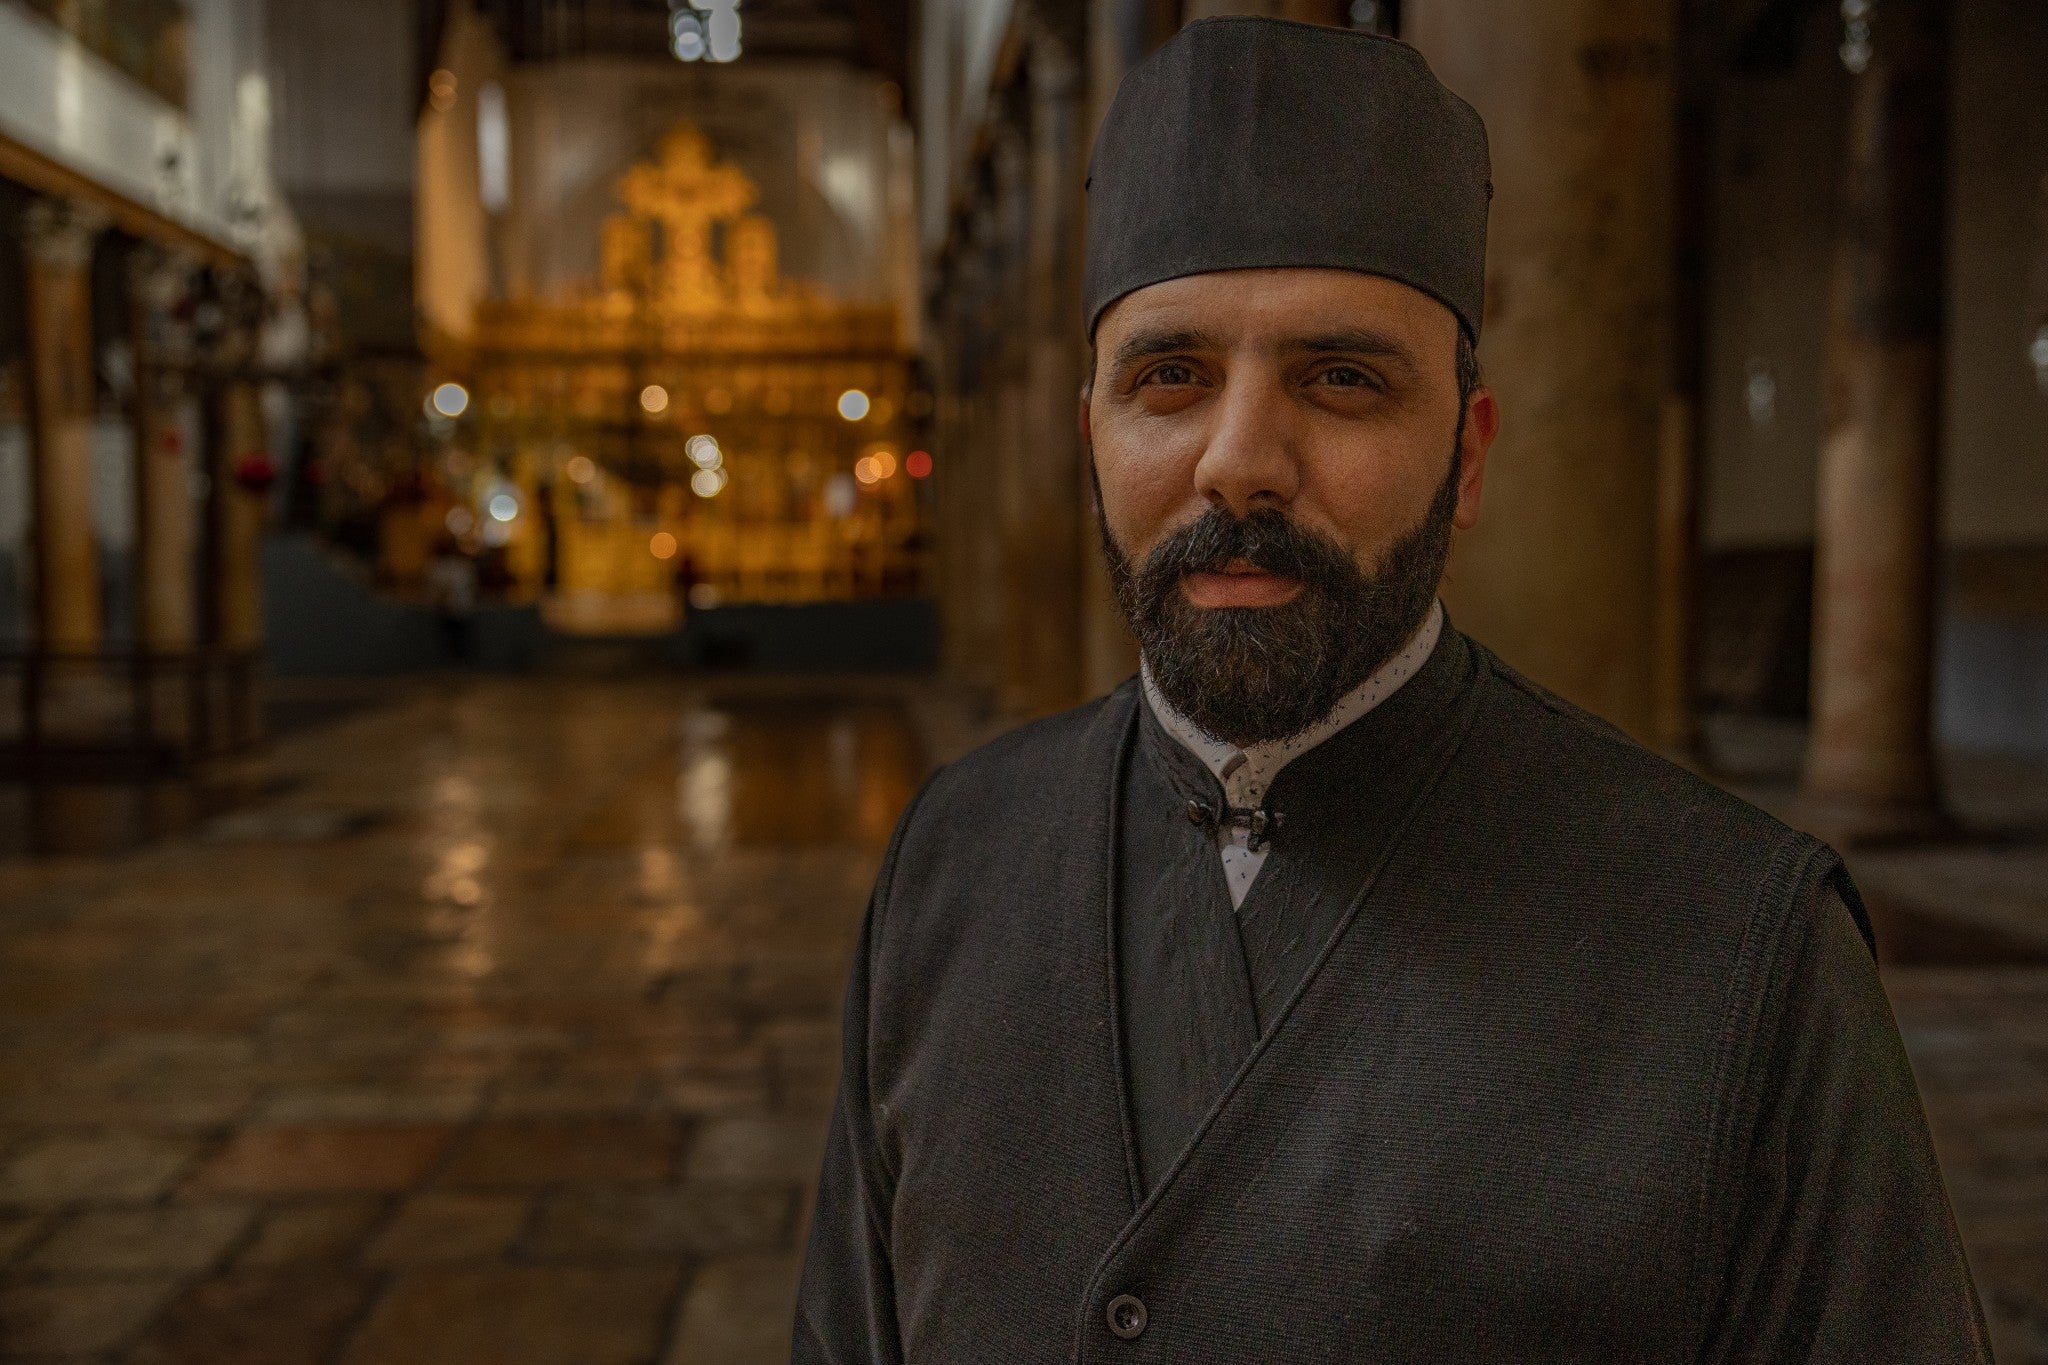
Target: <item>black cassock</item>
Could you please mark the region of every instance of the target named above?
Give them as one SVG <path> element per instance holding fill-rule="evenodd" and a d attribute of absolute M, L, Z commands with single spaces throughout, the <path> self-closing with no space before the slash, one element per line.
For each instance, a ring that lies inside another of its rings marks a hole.
<path fill-rule="evenodd" d="M 1159 729 L 1134 687 L 1007 736 L 937 774 L 903 817 L 875 891 L 847 999 L 845 1068 L 819 1192 L 794 1333 L 797 1362 L 1988 1361 L 1983 1326 L 1905 1057 L 1835 855 L 1528 683 L 1449 628 L 1421 672 L 1379 707 L 1281 770 L 1267 799 L 1284 820 L 1253 890 L 1233 915 L 1212 837 L 1187 811 L 1220 796 L 1207 772 Z"/>

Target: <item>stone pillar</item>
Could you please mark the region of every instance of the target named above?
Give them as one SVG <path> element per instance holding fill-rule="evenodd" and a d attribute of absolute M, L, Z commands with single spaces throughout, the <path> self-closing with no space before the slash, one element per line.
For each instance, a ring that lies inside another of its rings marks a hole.
<path fill-rule="evenodd" d="M 1036 709 L 1029 685 L 1020 678 L 1029 668 L 1028 624 L 1033 618 L 1033 578 L 1045 559 L 1045 547 L 1034 542 L 1031 531 L 1041 470 L 1036 449 L 1041 436 L 1028 407 L 1030 338 L 1027 333 L 1031 215 L 1028 123 L 1014 116 L 1028 109 L 997 116 L 990 130 L 989 172 L 991 211 L 982 247 L 990 275 L 983 313 L 977 447 L 989 462 L 995 546 L 990 583 L 995 605 L 996 704 L 1007 713 L 1028 714 Z"/>
<path fill-rule="evenodd" d="M 1700 521 L 1698 488 L 1700 411 L 1697 392 L 1675 391 L 1667 397 L 1658 451 L 1656 530 L 1656 594 L 1650 739 L 1665 754 L 1682 755 L 1692 752 L 1697 742 L 1692 680 L 1695 666 L 1697 619 L 1697 559 Z"/>
<path fill-rule="evenodd" d="M 263 495 L 244 486 L 239 476 L 243 461 L 269 453 L 258 385 L 246 378 L 235 378 L 226 383 L 219 394 L 218 441 L 212 454 L 214 563 L 215 572 L 209 585 L 215 645 L 230 651 L 252 651 L 262 640 L 261 543 L 265 512 Z"/>
<path fill-rule="evenodd" d="M 203 594 L 208 650 L 201 691 L 206 720 L 194 740 L 202 746 L 235 748 L 256 742 L 262 735 L 261 700 L 258 691 L 259 656 L 263 632 L 261 543 L 265 519 L 265 496 L 242 481 L 246 461 L 267 455 L 268 440 L 258 384 L 240 369 L 230 369 L 218 378 L 211 397 L 205 458 L 209 473 Z"/>
<path fill-rule="evenodd" d="M 1150 0 L 1098 0 L 1088 6 L 1088 104 L 1086 133 L 1090 141 L 1107 113 L 1118 86 L 1126 72 L 1151 51 L 1154 44 L 1157 6 Z"/>
<path fill-rule="evenodd" d="M 971 604 L 966 596 L 971 561 L 966 540 L 973 472 L 970 438 L 963 421 L 962 368 L 965 340 L 958 275 L 951 261 L 942 257 L 932 264 L 934 301 L 925 329 L 933 407 L 930 441 L 940 463 L 932 481 L 934 506 L 933 589 L 938 604 L 941 666 L 948 675 L 964 675 L 964 647 L 971 630 Z"/>
<path fill-rule="evenodd" d="M 1544 0 L 1408 0 L 1401 26 L 1447 84 L 1474 104 L 1489 125 L 1495 188 L 1489 242 L 1488 311 L 1479 356 L 1502 408 L 1503 430 L 1489 460 L 1480 526 L 1458 538 L 1444 592 L 1454 620 L 1537 680 L 1643 738 L 1652 738 L 1656 603 L 1657 465 L 1669 366 L 1674 0 Z"/>
<path fill-rule="evenodd" d="M 1845 215 L 1838 244 L 1829 336 L 1826 423 L 1819 473 L 1811 737 L 1803 786 L 1814 824 L 1838 839 L 1909 832 L 1939 823 L 1930 733 L 1944 309 L 1949 6 L 1941 0 L 1886 0 L 1873 7 L 1869 61 L 1856 79 L 1850 117 Z"/>
<path fill-rule="evenodd" d="M 1708 226 L 1711 220 L 1711 132 L 1712 82 L 1718 67 L 1711 39 L 1714 28 L 1697 6 L 1681 4 L 1675 102 L 1674 195 L 1671 366 L 1663 413 L 1657 484 L 1657 591 L 1652 734 L 1660 750 L 1682 756 L 1698 747 L 1693 685 L 1698 639 L 1698 571 L 1706 339 Z"/>
<path fill-rule="evenodd" d="M 222 321 L 219 330 L 205 341 L 199 361 L 208 383 L 205 462 L 208 489 L 203 593 L 206 641 L 214 648 L 231 651 L 251 650 L 262 640 L 260 540 L 265 518 L 264 493 L 244 485 L 246 465 L 268 458 L 269 451 L 256 368 L 264 302 L 260 286 L 250 271 L 216 272 L 214 279 Z"/>
<path fill-rule="evenodd" d="M 1077 612 L 1083 551 L 1084 477 L 1075 411 L 1082 376 L 1075 336 L 1080 305 L 1081 203 L 1085 170 L 1081 73 L 1068 42 L 1043 31 L 1032 38 L 1029 53 L 1029 150 L 1023 190 L 1028 206 L 1022 280 L 1023 392 L 1005 482 L 1005 568 L 1004 708 L 1022 714 L 1044 713 L 1070 706 L 1081 698 L 1081 635 Z"/>
<path fill-rule="evenodd" d="M 1348 28 L 1350 22 L 1348 0 L 1279 0 L 1275 13 L 1280 17 L 1301 22 Z"/>
<path fill-rule="evenodd" d="M 94 242 L 108 222 L 100 211 L 46 198 L 31 205 L 25 220 L 30 404 L 34 511 L 36 641 L 43 652 L 90 652 L 101 645 L 101 587 L 92 518 L 91 430 L 95 403 L 90 268 Z"/>
<path fill-rule="evenodd" d="M 971 207 L 956 234 L 954 253 L 942 268 L 945 286 L 939 294 L 949 318 L 948 374 L 940 409 L 947 434 L 947 463 L 940 475 L 948 510 L 944 530 L 952 544 L 948 551 L 946 660 L 950 674 L 993 697 L 1000 685 L 1002 622 L 1000 513 L 1002 466 L 995 413 L 1002 358 L 997 348 L 1003 329 L 993 207 L 984 200 Z"/>
<path fill-rule="evenodd" d="M 1286 18 L 1294 21 L 1334 26 L 1348 26 L 1349 18 L 1347 0 L 1186 0 L 1183 11 L 1186 22 L 1224 15 L 1248 15 Z"/>
<path fill-rule="evenodd" d="M 1098 524 L 1084 450 L 1080 482 L 1082 547 L 1078 605 L 1082 695 L 1095 695 L 1109 690 L 1137 668 L 1137 647 L 1111 589 L 1105 560 L 1099 548 Z M 1149 53 L 1171 24 L 1163 21 L 1160 5 L 1151 0 L 1103 0 L 1089 6 L 1089 89 L 1086 139 L 1090 147 L 1126 72 Z M 1085 381 L 1094 352 L 1083 337 L 1079 365 Z M 1074 220 L 1074 232 L 1085 241 L 1085 202 Z M 1071 326 L 1084 327 L 1077 307 Z"/>
<path fill-rule="evenodd" d="M 245 481 L 252 465 L 271 461 L 256 365 L 264 299 L 253 273 L 239 270 L 215 275 L 224 325 L 200 359 L 208 379 L 205 463 L 207 470 L 206 534 L 202 596 L 209 656 L 205 689 L 208 732 L 201 737 L 205 744 L 233 747 L 253 742 L 262 735 L 256 660 L 263 636 L 261 543 L 266 515 L 266 493 Z"/>
<path fill-rule="evenodd" d="M 136 505 L 137 643 L 143 651 L 159 655 L 189 652 L 198 640 L 198 601 L 195 561 L 196 524 L 192 460 L 179 419 L 186 386 L 182 365 L 189 361 L 188 348 L 180 345 L 172 312 L 189 285 L 194 263 L 171 251 L 146 244 L 136 249 L 130 266 L 136 372 L 134 422 L 136 438 Z"/>

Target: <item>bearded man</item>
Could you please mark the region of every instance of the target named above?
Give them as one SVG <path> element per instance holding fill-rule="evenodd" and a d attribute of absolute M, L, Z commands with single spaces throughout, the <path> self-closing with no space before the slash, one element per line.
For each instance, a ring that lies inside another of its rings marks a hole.
<path fill-rule="evenodd" d="M 799 1300 L 798 1362 L 1988 1361 L 1980 1312 L 1853 888 L 1832 851 L 1669 764 L 1523 678 L 1448 623 L 1436 598 L 1453 528 L 1473 525 L 1499 412 L 1477 375 L 1489 172 L 1484 127 L 1409 47 L 1381 38 L 1267 20 L 1225 18 L 1190 26 L 1127 79 L 1097 141 L 1089 188 L 1086 311 L 1097 358 L 1082 410 L 1114 585 L 1142 647 L 1142 675 L 1099 701 L 1019 730 L 936 774 L 903 817 L 875 889 L 847 1000 L 844 1069 Z"/>

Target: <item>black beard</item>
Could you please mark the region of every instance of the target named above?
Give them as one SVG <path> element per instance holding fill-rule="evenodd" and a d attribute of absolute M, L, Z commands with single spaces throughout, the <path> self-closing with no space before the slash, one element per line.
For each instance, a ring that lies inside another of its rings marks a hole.
<path fill-rule="evenodd" d="M 1097 486 L 1096 511 L 1115 595 L 1136 636 L 1154 684 L 1170 705 L 1209 734 L 1240 747 L 1289 738 L 1306 730 L 1389 660 L 1420 627 L 1433 603 L 1447 562 L 1458 495 L 1458 459 L 1420 522 L 1389 549 L 1371 573 L 1364 570 L 1332 539 L 1291 522 L 1278 508 L 1260 508 L 1241 518 L 1217 507 L 1166 539 L 1136 566 L 1108 529 Z M 1185 598 L 1180 581 L 1188 572 L 1216 572 L 1237 558 L 1303 585 L 1294 598 L 1281 606 L 1260 608 L 1197 608 Z"/>

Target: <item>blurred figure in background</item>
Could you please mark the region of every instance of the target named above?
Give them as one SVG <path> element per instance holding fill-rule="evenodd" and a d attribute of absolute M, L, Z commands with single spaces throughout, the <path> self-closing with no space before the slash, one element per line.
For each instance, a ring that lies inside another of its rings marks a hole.
<path fill-rule="evenodd" d="M 428 599 L 434 607 L 451 662 L 465 667 L 472 661 L 474 622 L 477 603 L 478 571 L 474 559 L 463 551 L 452 535 L 443 534 L 436 542 L 425 576 Z"/>

